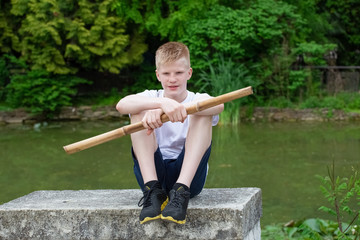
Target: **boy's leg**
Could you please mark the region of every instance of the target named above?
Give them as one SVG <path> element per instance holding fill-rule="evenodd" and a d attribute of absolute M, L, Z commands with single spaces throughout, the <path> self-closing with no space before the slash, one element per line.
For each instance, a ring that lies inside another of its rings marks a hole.
<path fill-rule="evenodd" d="M 195 175 L 201 160 L 211 144 L 212 132 L 212 116 L 200 116 L 192 115 L 190 118 L 190 123 L 185 145 L 185 153 L 179 177 L 173 188 L 169 194 L 169 202 L 163 211 L 161 217 L 163 219 L 181 224 L 185 223 L 187 207 L 190 197 L 190 185 Z"/>
<path fill-rule="evenodd" d="M 154 220 L 161 218 L 161 212 L 165 206 L 167 202 L 167 198 L 166 191 L 162 188 L 161 184 L 158 180 L 156 169 L 155 165 L 154 154 L 157 149 L 157 144 L 155 134 L 147 135 L 145 130 L 131 134 L 131 138 L 134 152 L 137 162 L 139 165 L 142 177 L 144 183 L 143 196 L 139 202 L 138 205 L 143 207 L 141 211 L 139 219 L 141 224 Z M 143 114 L 136 115 L 132 115 L 131 120 L 132 123 L 141 121 Z"/>
<path fill-rule="evenodd" d="M 146 134 L 146 130 L 142 130 L 135 133 L 131 134 L 131 139 L 134 152 L 139 165 L 144 183 L 155 180 L 158 180 L 154 160 L 154 154 L 157 149 L 157 145 L 156 138 L 154 132 L 149 135 Z M 131 115 L 131 123 L 136 123 L 142 120 L 144 114 Z"/>
<path fill-rule="evenodd" d="M 212 116 L 201 116 L 192 115 L 190 118 L 190 123 L 186 140 L 185 147 L 185 154 L 180 174 L 177 182 L 185 185 L 190 187 L 192 181 L 194 177 L 199 165 L 202 158 L 204 154 L 210 146 L 212 138 Z"/>
<path fill-rule="evenodd" d="M 158 148 L 154 154 L 154 158 L 156 171 L 158 180 L 163 186 L 165 190 L 164 182 L 165 178 L 166 170 L 164 162 L 163 157 L 159 148 Z M 146 190 L 145 189 L 145 185 L 144 182 L 140 168 L 139 163 L 134 152 L 133 147 L 132 150 L 131 148 L 132 156 L 134 164 L 134 173 L 137 181 L 142 191 Z"/>

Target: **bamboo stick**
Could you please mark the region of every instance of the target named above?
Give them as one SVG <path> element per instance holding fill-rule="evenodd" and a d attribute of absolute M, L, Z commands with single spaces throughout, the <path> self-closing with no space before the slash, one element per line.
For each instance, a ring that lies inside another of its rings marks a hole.
<path fill-rule="evenodd" d="M 131 124 L 96 136 L 74 143 L 63 147 L 68 154 L 72 154 L 76 152 L 84 150 L 92 147 L 112 140 L 123 136 L 132 134 L 133 133 L 144 129 L 144 128 L 141 122 Z M 253 93 L 251 86 L 244 88 L 228 93 L 215 97 L 203 100 L 196 103 L 186 108 L 187 114 L 191 114 L 213 107 L 223 103 L 227 102 L 243 97 L 250 95 Z M 161 120 L 163 123 L 169 121 L 169 117 L 165 114 L 161 115 Z"/>

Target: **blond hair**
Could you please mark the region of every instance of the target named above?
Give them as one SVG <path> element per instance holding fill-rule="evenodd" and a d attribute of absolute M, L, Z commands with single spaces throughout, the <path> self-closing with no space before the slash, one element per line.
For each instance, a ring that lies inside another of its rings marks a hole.
<path fill-rule="evenodd" d="M 157 51 L 156 52 L 155 61 L 157 70 L 158 68 L 159 70 L 160 65 L 177 61 L 178 60 L 184 56 L 190 68 L 190 55 L 188 47 L 184 44 L 179 42 L 168 42 L 159 47 Z"/>

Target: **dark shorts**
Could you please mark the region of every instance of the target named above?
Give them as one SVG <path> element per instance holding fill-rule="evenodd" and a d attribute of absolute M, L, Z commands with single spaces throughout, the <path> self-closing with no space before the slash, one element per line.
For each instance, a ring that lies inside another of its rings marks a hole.
<path fill-rule="evenodd" d="M 158 148 L 154 154 L 155 164 L 158 179 L 161 183 L 164 189 L 168 192 L 170 191 L 178 178 L 180 173 L 184 157 L 185 146 L 177 159 L 163 159 L 160 149 Z M 208 160 L 210 156 L 211 150 L 211 144 L 205 152 L 201 160 L 190 187 L 191 198 L 199 194 L 202 190 L 205 184 L 207 174 L 207 170 Z M 144 190 L 144 184 L 139 165 L 132 148 L 132 155 L 134 162 L 134 173 L 136 177 L 138 183 L 141 189 Z"/>

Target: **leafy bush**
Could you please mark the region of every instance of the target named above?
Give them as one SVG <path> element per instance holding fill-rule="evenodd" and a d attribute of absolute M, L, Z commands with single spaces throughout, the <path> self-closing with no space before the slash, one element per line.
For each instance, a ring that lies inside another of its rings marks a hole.
<path fill-rule="evenodd" d="M 337 98 L 342 99 L 342 100 L 344 103 L 344 109 L 351 110 L 360 110 L 360 94 L 355 92 L 353 93 L 348 92 L 344 92 L 336 95 Z"/>
<path fill-rule="evenodd" d="M 300 109 L 301 108 L 320 108 L 337 109 L 341 109 L 350 111 L 355 110 L 359 110 L 360 108 L 360 94 L 356 93 L 353 93 L 343 92 L 334 96 L 328 96 L 322 97 L 312 96 L 308 98 L 303 102 L 299 104 Z"/>
<path fill-rule="evenodd" d="M 324 177 L 319 177 L 324 185 L 320 186 L 324 196 L 328 201 L 332 207 L 323 206 L 319 209 L 330 214 L 336 217 L 336 221 L 339 229 L 338 234 L 346 239 L 346 234 L 350 233 L 350 232 L 357 236 L 355 237 L 360 237 L 360 232 L 355 223 L 360 223 L 359 218 L 360 211 L 358 208 L 357 210 L 352 208 L 352 202 L 360 205 L 360 178 L 357 171 L 353 169 L 355 173 L 348 178 L 345 177 L 341 178 L 335 174 L 335 165 L 333 162 L 332 168 L 328 167 L 328 176 Z M 346 215 L 350 218 L 350 224 L 343 223 Z M 353 227 L 355 224 L 355 228 Z"/>
<path fill-rule="evenodd" d="M 20 107 L 24 107 L 30 110 L 34 114 L 44 114 L 45 117 L 50 117 L 63 106 L 70 105 L 72 100 L 71 96 L 75 95 L 77 91 L 74 86 L 83 83 L 88 83 L 87 80 L 72 76 L 64 75 L 54 75 L 43 70 L 34 70 L 22 75 L 20 74 L 12 76 L 11 81 L 6 87 L 7 93 L 7 97 L 6 102 L 15 108 Z"/>
<path fill-rule="evenodd" d="M 342 99 L 335 97 L 327 96 L 329 97 L 324 97 L 321 104 L 322 107 L 332 109 L 343 109 L 345 106 L 343 99 Z"/>
<path fill-rule="evenodd" d="M 312 97 L 307 98 L 305 101 L 300 104 L 300 108 L 304 109 L 307 108 L 318 108 L 320 107 L 320 103 L 319 98 L 315 96 L 310 96 Z"/>
<path fill-rule="evenodd" d="M 10 81 L 11 75 L 15 73 L 19 73 L 24 72 L 27 67 L 26 63 L 22 60 L 19 59 L 14 56 L 8 54 L 4 54 L 4 55 L 0 57 L 0 101 L 4 99 L 5 99 L 6 91 L 5 87 Z"/>
<path fill-rule="evenodd" d="M 309 219 L 303 220 L 295 222 L 293 221 L 289 223 L 284 225 L 278 224 L 265 226 L 262 230 L 261 236 L 263 240 L 285 239 L 290 240 L 308 240 L 339 239 L 348 240 L 357 239 L 357 233 L 360 229 L 356 226 L 354 226 L 350 229 L 349 227 L 347 234 L 344 234 L 340 232 L 338 223 L 333 221 L 315 218 L 311 218 Z M 346 227 L 349 225 L 345 224 L 342 226 Z"/>

